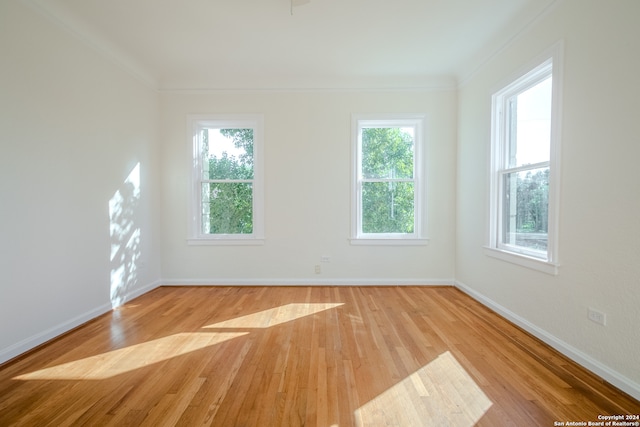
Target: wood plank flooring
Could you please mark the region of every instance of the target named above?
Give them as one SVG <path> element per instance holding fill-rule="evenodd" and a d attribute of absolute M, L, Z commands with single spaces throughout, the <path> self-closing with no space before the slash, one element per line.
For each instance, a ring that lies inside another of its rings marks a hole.
<path fill-rule="evenodd" d="M 553 426 L 568 422 L 597 422 L 599 415 L 640 415 L 640 403 L 612 387 L 452 287 L 161 287 L 23 356 L 0 367 L 0 426 L 74 426 L 78 425 L 149 426 L 396 426 Z"/>

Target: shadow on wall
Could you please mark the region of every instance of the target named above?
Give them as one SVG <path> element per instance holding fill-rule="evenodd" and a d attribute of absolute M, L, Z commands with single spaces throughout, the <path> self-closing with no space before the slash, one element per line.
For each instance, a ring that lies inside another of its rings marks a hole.
<path fill-rule="evenodd" d="M 111 250 L 110 255 L 111 266 L 110 289 L 110 297 L 112 308 L 117 307 L 125 302 L 126 295 L 135 287 L 138 281 L 138 269 L 140 265 L 140 228 L 138 218 L 138 211 L 140 204 L 141 191 L 140 186 L 140 163 L 138 162 L 120 187 L 109 201 L 110 235 Z"/>

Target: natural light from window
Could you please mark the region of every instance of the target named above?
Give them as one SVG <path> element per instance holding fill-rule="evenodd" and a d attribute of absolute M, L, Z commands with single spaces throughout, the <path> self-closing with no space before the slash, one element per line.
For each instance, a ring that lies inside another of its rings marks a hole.
<path fill-rule="evenodd" d="M 102 380 L 135 370 L 198 350 L 218 344 L 228 340 L 249 334 L 246 332 L 212 333 L 208 332 L 191 332 L 176 334 L 139 344 L 128 346 L 124 348 L 61 364 L 16 377 L 19 380 Z"/>
<path fill-rule="evenodd" d="M 112 308 L 120 306 L 131 288 L 138 282 L 138 268 L 140 261 L 140 241 L 141 233 L 137 218 L 141 194 L 141 184 L 140 165 L 138 161 L 122 184 L 109 201 L 110 237 L 110 260 L 111 264 L 110 285 L 110 299 Z"/>
<path fill-rule="evenodd" d="M 188 115 L 188 142 L 193 157 L 189 204 L 189 244 L 198 245 L 264 245 L 264 226 L 263 143 L 263 116 L 259 114 L 241 114 L 237 115 L 214 114 L 210 115 Z"/>
<path fill-rule="evenodd" d="M 208 136 L 209 142 L 208 151 L 209 157 L 222 158 L 224 153 L 229 157 L 233 157 L 238 158 L 239 156 L 247 154 L 246 149 L 237 147 L 231 138 L 222 134 L 219 129 L 209 128 L 208 131 Z"/>
<path fill-rule="evenodd" d="M 176 357 L 219 344 L 229 340 L 249 334 L 249 331 L 237 332 L 210 332 L 184 332 L 88 357 L 73 361 L 59 364 L 13 378 L 20 380 L 99 380 L 108 378 L 141 368 Z M 293 303 L 207 326 L 204 328 L 240 328 L 255 329 L 271 327 L 295 320 L 343 305 L 342 303 Z"/>
<path fill-rule="evenodd" d="M 366 403 L 355 411 L 356 426 L 415 426 L 417 420 L 421 420 L 421 425 L 470 427 L 475 425 L 490 408 L 492 403 L 452 354 L 447 351 L 428 364 Z"/>
<path fill-rule="evenodd" d="M 471 427 L 479 421 L 493 404 L 450 352 L 446 351 L 424 366 L 360 406 L 353 412 L 355 424 L 359 426 L 369 426 L 392 425 L 397 426 L 422 425 Z M 136 370 L 146 368 L 160 362 L 218 345 L 236 338 L 250 335 L 252 331 L 209 331 L 201 332 L 183 332 L 72 361 L 57 364 L 29 373 L 18 376 L 14 380 L 104 380 Z M 202 329 L 236 329 L 240 328 L 255 329 L 268 328 L 342 306 L 344 303 L 292 303 L 206 326 Z"/>
<path fill-rule="evenodd" d="M 520 166 L 548 161 L 550 154 L 551 111 L 552 80 L 551 77 L 529 89 L 517 96 L 517 148 L 515 149 L 516 161 L 512 166 Z"/>
<path fill-rule="evenodd" d="M 426 244 L 425 233 L 425 200 L 423 183 L 425 174 L 423 158 L 424 134 L 426 123 L 426 115 L 417 113 L 397 115 L 370 115 L 352 114 L 352 218 L 351 243 L 359 245 L 365 244 L 406 245 Z"/>
<path fill-rule="evenodd" d="M 528 64 L 529 70 L 506 84 L 491 96 L 491 170 L 486 255 L 554 275 L 558 273 L 558 242 L 560 187 L 560 160 L 562 72 L 562 45 L 558 44 Z"/>
<path fill-rule="evenodd" d="M 292 303 L 289 304 L 236 318 L 206 326 L 204 328 L 265 328 L 274 326 L 327 310 L 341 306 L 344 303 Z"/>

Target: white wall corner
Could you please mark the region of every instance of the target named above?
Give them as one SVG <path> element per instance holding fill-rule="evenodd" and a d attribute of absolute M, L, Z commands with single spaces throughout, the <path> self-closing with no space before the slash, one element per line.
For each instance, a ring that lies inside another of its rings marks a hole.
<path fill-rule="evenodd" d="M 135 288 L 123 295 L 122 300 L 118 302 L 120 303 L 112 306 L 112 308 L 116 308 L 125 304 L 133 299 L 134 299 L 163 285 L 161 280 L 157 280 L 150 283 L 146 285 Z"/>

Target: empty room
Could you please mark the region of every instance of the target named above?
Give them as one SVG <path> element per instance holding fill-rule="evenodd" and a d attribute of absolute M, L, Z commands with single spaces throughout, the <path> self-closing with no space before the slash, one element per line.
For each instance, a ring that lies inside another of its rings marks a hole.
<path fill-rule="evenodd" d="M 640 157 L 640 2 L 633 0 L 374 0 L 0 0 L 0 426 L 126 425 L 304 426 L 640 426 L 640 197 L 637 162 Z"/>

